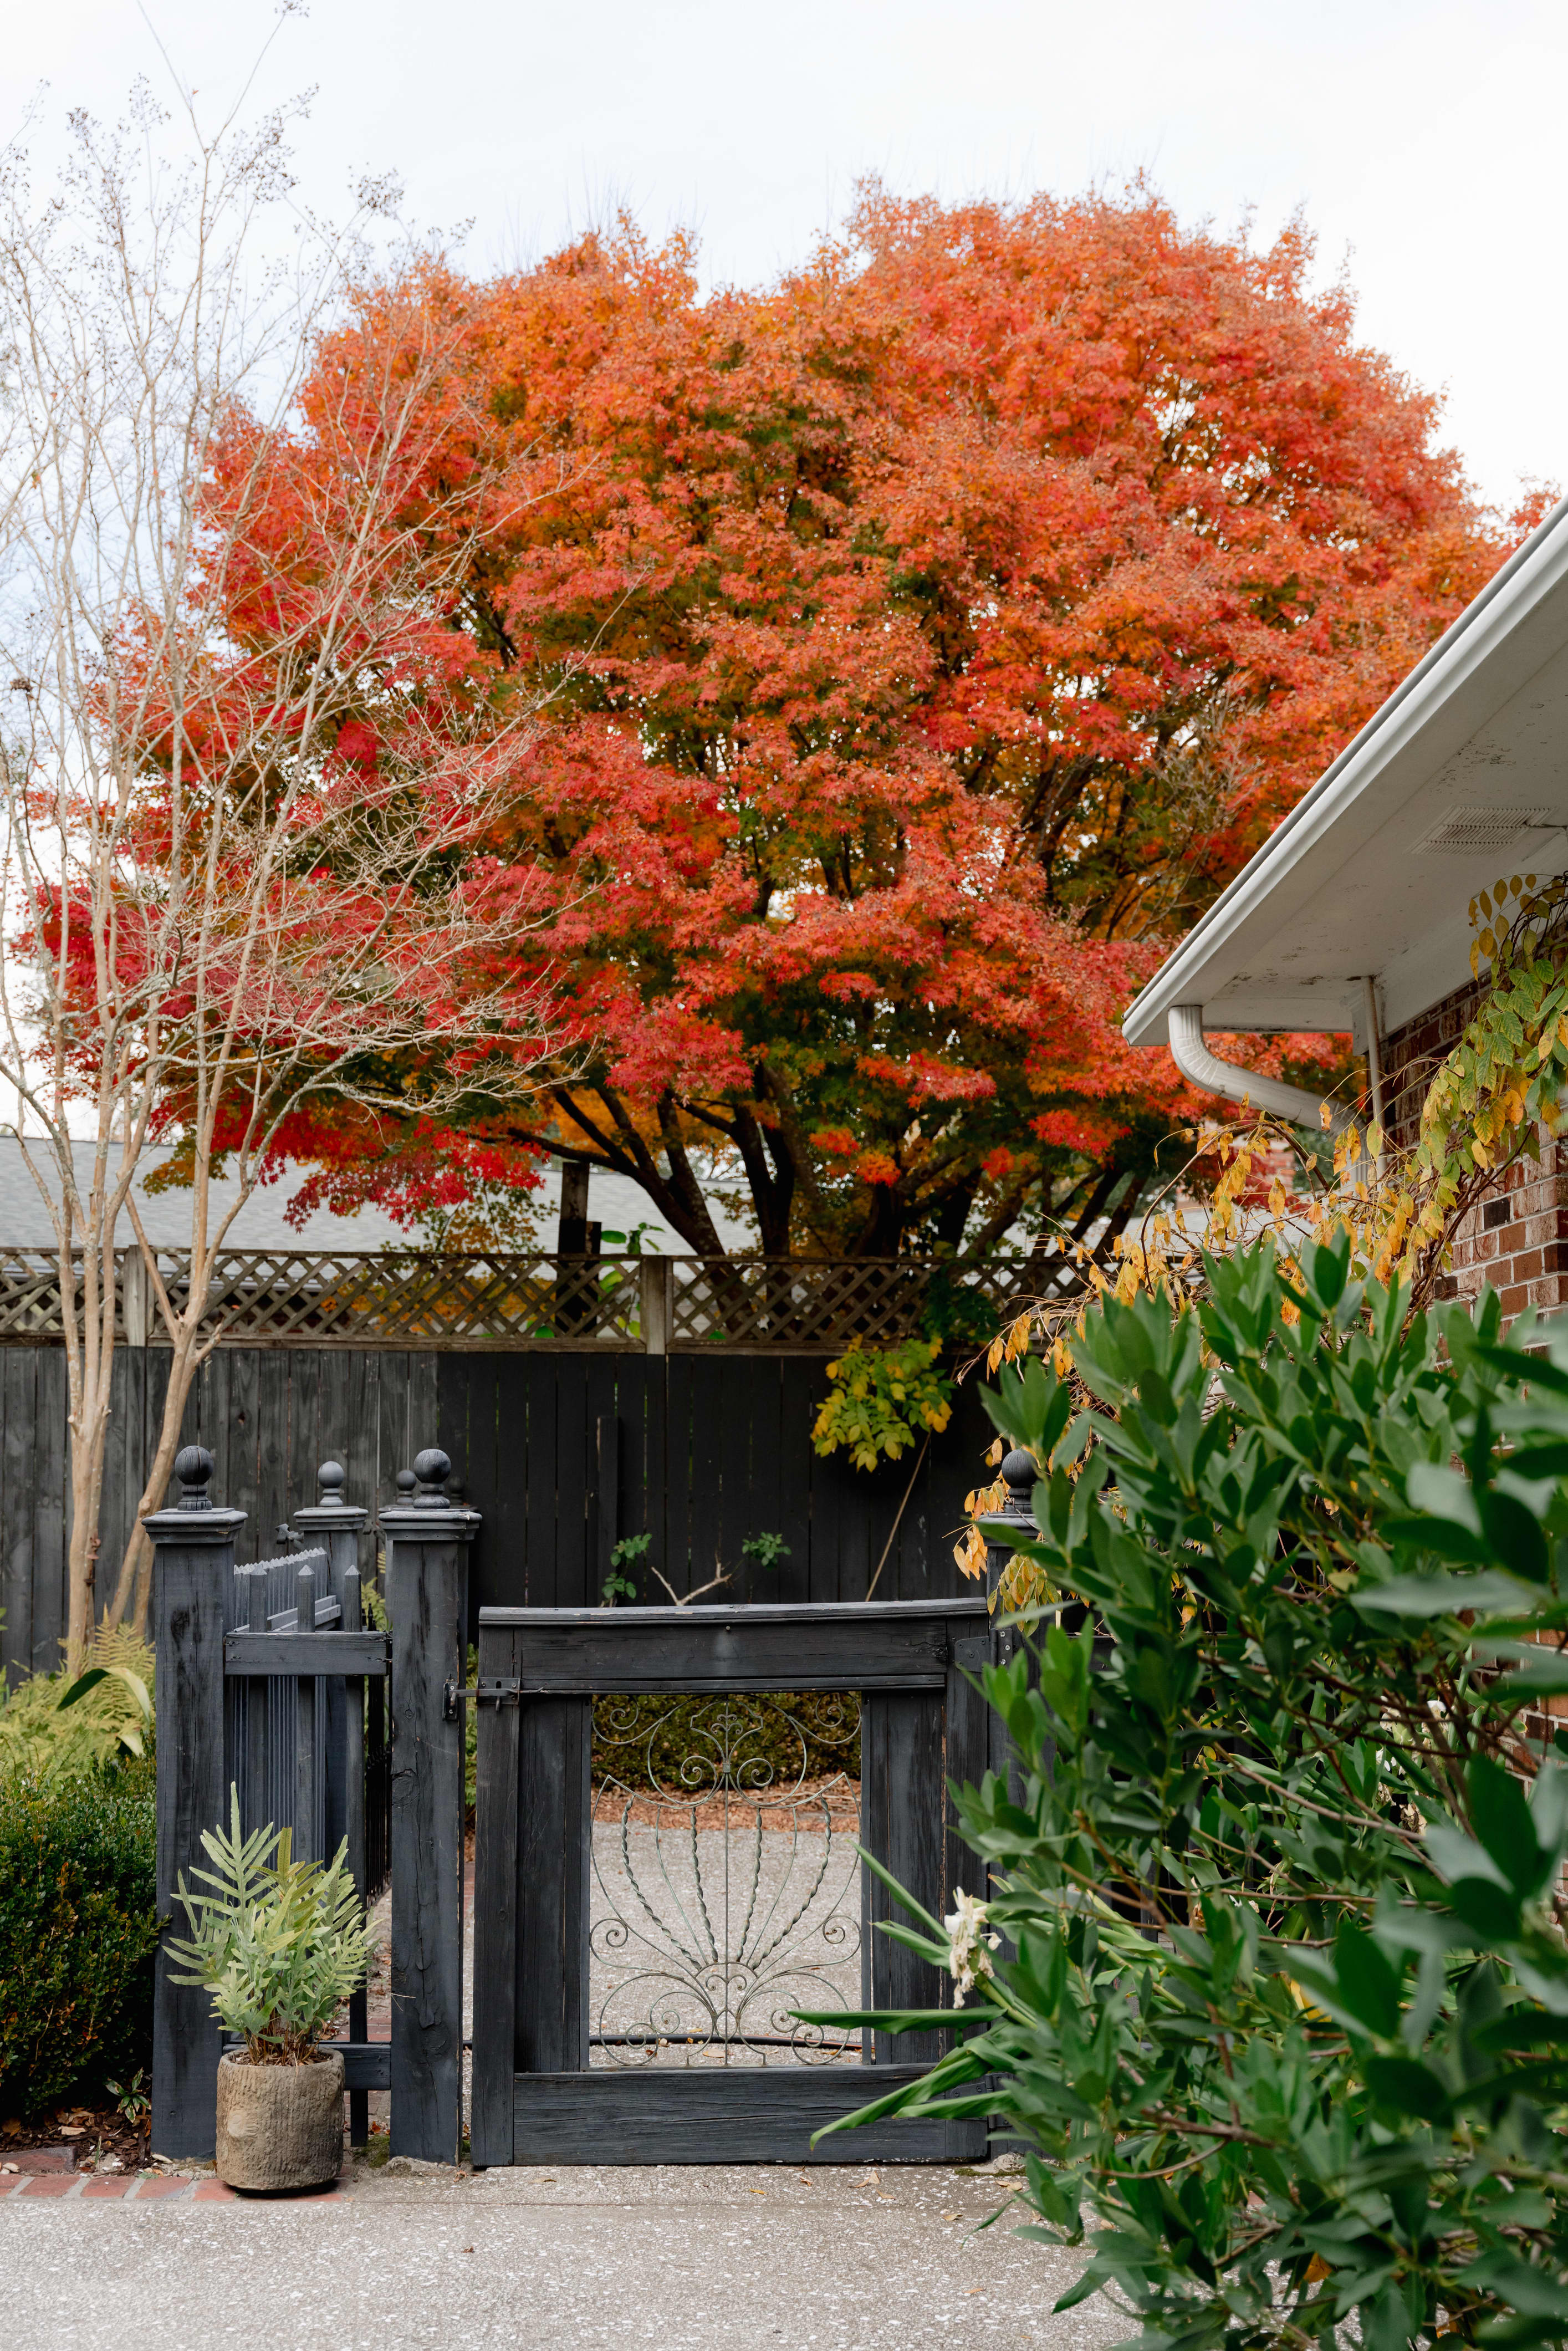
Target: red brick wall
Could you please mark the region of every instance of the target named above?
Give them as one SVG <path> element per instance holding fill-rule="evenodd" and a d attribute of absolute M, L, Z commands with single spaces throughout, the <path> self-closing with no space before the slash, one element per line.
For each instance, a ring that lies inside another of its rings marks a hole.
<path fill-rule="evenodd" d="M 1473 1298 L 1486 1283 L 1500 1291 L 1505 1315 L 1511 1319 L 1530 1305 L 1551 1310 L 1568 1304 L 1568 1140 L 1556 1141 L 1542 1131 L 1539 1162 L 1525 1157 L 1502 1173 L 1493 1192 L 1480 1200 L 1461 1226 L 1455 1243 L 1452 1274 L 1443 1283 L 1442 1295 Z M 1432 1077 L 1473 1014 L 1479 991 L 1472 982 L 1382 1040 L 1385 1117 L 1391 1138 L 1399 1148 L 1410 1148 L 1416 1139 L 1420 1107 Z"/>

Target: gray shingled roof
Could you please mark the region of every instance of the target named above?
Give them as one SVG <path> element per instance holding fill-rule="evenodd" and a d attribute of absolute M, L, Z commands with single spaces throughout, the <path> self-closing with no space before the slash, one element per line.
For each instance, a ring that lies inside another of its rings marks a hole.
<path fill-rule="evenodd" d="M 302 1248 L 359 1251 L 406 1246 L 418 1238 L 378 1208 L 364 1208 L 346 1218 L 318 1209 L 298 1230 L 286 1222 L 286 1211 L 305 1171 L 257 1190 L 237 1217 L 226 1245 L 241 1249 Z M 0 1246 L 49 1247 L 54 1238 L 47 1210 L 16 1138 L 0 1136 Z M 642 1223 L 652 1227 L 643 1236 L 645 1247 L 680 1255 L 687 1246 L 659 1222 L 657 1212 L 639 1186 L 621 1176 L 595 1170 L 591 1178 L 590 1215 L 608 1228 L 623 1231 Z M 172 1249 L 189 1245 L 190 1196 L 176 1190 L 149 1196 L 138 1187 L 139 1210 L 151 1242 Z M 536 1198 L 540 1249 L 553 1249 L 559 1190 L 559 1165 L 551 1161 Z M 716 1209 L 717 1228 L 732 1247 L 749 1247 L 743 1226 Z M 77 1145 L 78 1180 L 85 1184 L 90 1175 L 92 1145 L 84 1141 Z M 29 1141 L 28 1153 L 41 1171 L 47 1168 L 47 1152 L 35 1141 Z M 131 1246 L 134 1237 L 126 1219 L 119 1235 L 120 1246 Z M 215 1187 L 225 1206 L 234 1191 L 232 1181 Z M 162 1152 L 148 1154 L 148 1169 L 161 1164 Z"/>

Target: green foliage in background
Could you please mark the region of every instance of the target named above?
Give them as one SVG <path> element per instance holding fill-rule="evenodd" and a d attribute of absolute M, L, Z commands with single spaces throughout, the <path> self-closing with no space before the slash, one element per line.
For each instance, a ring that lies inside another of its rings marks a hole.
<path fill-rule="evenodd" d="M 1028 2235 L 1086 2249 L 1084 2273 L 1059 2307 L 1104 2287 L 1136 2316 L 1145 2351 L 1302 2351 L 1357 2339 L 1371 2351 L 1448 2339 L 1514 2351 L 1568 2340 L 1568 1736 L 1539 1710 L 1568 1680 L 1568 1330 L 1500 1332 L 1498 1301 L 1410 1318 L 1401 1291 L 1352 1282 L 1344 1241 L 1307 1249 L 1296 1280 L 1262 1247 L 1207 1264 L 1209 1302 L 1180 1312 L 1149 1296 L 1095 1307 L 1072 1353 L 1092 1409 L 1036 1362 L 1008 1376 L 992 1415 L 1041 1465 L 1039 1541 L 1018 1540 L 1055 1595 L 1082 1605 L 1062 1623 L 1033 1611 L 1033 1644 L 986 1681 L 1022 1760 L 1021 1801 L 993 1775 L 959 1800 L 965 1833 L 992 1872 L 951 1917 L 892 1930 L 949 1970 L 973 2017 L 972 2035 L 918 2085 L 862 2111 L 998 2115 L 1027 2158 Z M 884 2029 L 914 2029 L 927 2018 L 878 2016 Z"/>
<path fill-rule="evenodd" d="M 813 1427 L 813 1447 L 821 1457 L 845 1446 L 856 1468 L 873 1469 L 883 1458 L 894 1461 L 915 1442 L 917 1432 L 936 1432 L 946 1428 L 951 1416 L 954 1383 L 936 1367 L 942 1350 L 940 1339 L 913 1338 L 887 1349 L 852 1348 L 827 1367 L 831 1384 Z"/>
<path fill-rule="evenodd" d="M 822 1692 L 782 1693 L 723 1700 L 697 1697 L 602 1696 L 593 1701 L 592 1778 L 595 1785 L 608 1778 L 631 1790 L 658 1789 L 685 1800 L 711 1791 L 726 1751 L 737 1761 L 734 1782 L 744 1792 L 792 1786 L 800 1777 L 815 1780 L 841 1773 L 856 1782 L 860 1775 L 860 1705 L 857 1694 Z"/>
<path fill-rule="evenodd" d="M 169 1956 L 187 1969 L 170 1980 L 209 1991 L 214 2013 L 226 2031 L 242 2036 L 252 2064 L 298 2064 L 308 2060 L 341 2005 L 364 1980 L 376 1947 L 377 1928 L 362 1913 L 342 1844 L 330 1865 L 293 1860 L 290 1832 L 267 1826 L 243 1836 L 237 1791 L 232 1788 L 229 1830 L 204 1831 L 201 1841 L 213 1867 L 193 1873 L 210 1891 L 192 1892 L 181 1875 L 176 1896 L 190 1926 L 190 1938 L 169 1941 Z"/>
<path fill-rule="evenodd" d="M 0 1780 L 16 1774 L 39 1782 L 80 1778 L 131 1759 L 150 1760 L 153 1730 L 153 1664 L 152 1649 L 128 1627 L 99 1631 L 92 1646 L 87 1668 L 74 1679 L 62 1673 L 35 1675 L 21 1682 L 0 1705 Z"/>
<path fill-rule="evenodd" d="M 0 2112 L 28 2117 L 65 2101 L 99 2097 L 109 2079 L 151 2066 L 153 1969 L 157 1935 L 154 1810 L 151 1798 L 127 1796 L 103 1779 L 37 1782 L 16 1775 L 0 1781 Z"/>
<path fill-rule="evenodd" d="M 995 1337 L 1001 1324 L 997 1307 L 982 1289 L 955 1279 L 952 1273 L 943 1269 L 931 1277 L 919 1317 L 922 1333 L 957 1358 L 977 1354 Z"/>
<path fill-rule="evenodd" d="M 611 1549 L 611 1572 L 601 1587 L 601 1597 L 605 1604 L 613 1606 L 618 1597 L 635 1601 L 638 1587 L 631 1572 L 644 1563 L 653 1539 L 649 1532 L 620 1539 Z"/>

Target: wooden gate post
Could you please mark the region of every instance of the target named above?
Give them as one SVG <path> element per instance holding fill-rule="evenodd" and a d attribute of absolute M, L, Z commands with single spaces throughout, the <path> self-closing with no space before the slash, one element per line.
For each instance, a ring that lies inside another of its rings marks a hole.
<path fill-rule="evenodd" d="M 479 1525 L 479 1514 L 453 1503 L 444 1489 L 452 1466 L 446 1454 L 433 1447 L 416 1457 L 414 1499 L 381 1511 L 380 1525 L 387 1544 L 386 1586 L 392 1627 L 392 1674 L 391 2137 L 392 2153 L 451 2164 L 458 2159 L 462 2130 L 462 1951 L 465 1800 L 464 1687 L 466 1649 L 468 1550 Z"/>
<path fill-rule="evenodd" d="M 224 1640 L 235 1540 L 246 1513 L 215 1506 L 205 1489 L 214 1468 L 213 1455 L 198 1446 L 179 1452 L 173 1466 L 182 1489 L 179 1505 L 152 1514 L 142 1522 L 154 1546 L 152 1625 L 157 1676 L 156 1888 L 164 1937 L 186 1935 L 189 1924 L 175 1906 L 178 1879 L 197 1891 L 193 1872 L 208 1865 L 200 1836 L 228 1820 L 228 1782 L 225 1731 Z M 215 2083 L 221 2040 L 206 1991 L 172 1982 L 167 1950 L 161 1949 L 155 1970 L 152 2148 L 168 2158 L 210 2158 L 215 2147 Z"/>
<path fill-rule="evenodd" d="M 348 1865 L 363 1903 L 366 1882 L 365 1821 L 365 1679 L 329 1677 L 326 1683 L 326 1857 L 329 1861 L 346 1841 Z M 360 1546 L 370 1515 L 368 1509 L 345 1501 L 346 1471 L 331 1460 L 318 1469 L 319 1500 L 295 1512 L 294 1523 L 309 1545 L 321 1547 L 327 1556 L 327 1593 L 340 1602 L 340 1628 L 355 1633 L 362 1627 Z M 364 2145 L 368 2139 L 368 2092 L 350 2091 L 350 2145 Z M 350 1998 L 350 2041 L 368 2041 L 368 1995 L 363 1984 Z"/>

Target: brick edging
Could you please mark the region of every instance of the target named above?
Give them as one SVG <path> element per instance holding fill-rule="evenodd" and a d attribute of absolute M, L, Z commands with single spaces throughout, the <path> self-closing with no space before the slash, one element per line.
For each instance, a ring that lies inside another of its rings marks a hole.
<path fill-rule="evenodd" d="M 273 2205 L 284 2199 L 249 2198 L 210 2176 L 172 2179 L 152 2174 L 125 2179 L 96 2174 L 24 2174 L 0 2177 L 0 2199 L 24 2198 L 84 2201 L 163 2205 L 177 2202 L 246 2204 L 265 2201 Z M 345 2173 L 331 2189 L 303 2191 L 287 2200 L 291 2207 L 314 2204 L 340 2204 L 348 2200 L 349 2179 Z"/>

